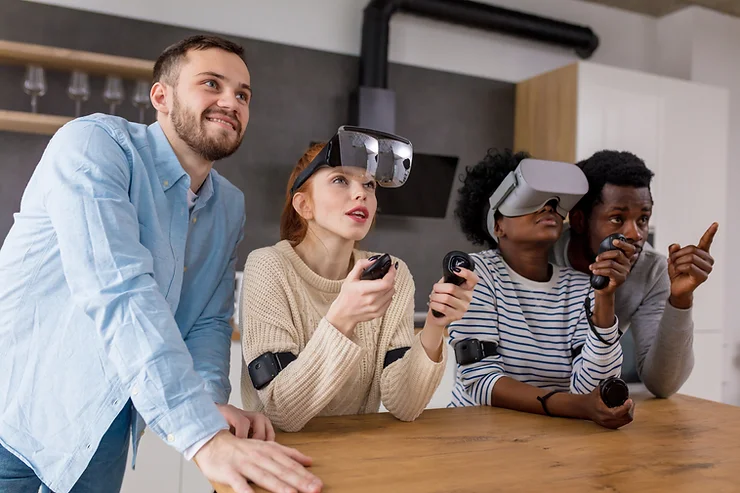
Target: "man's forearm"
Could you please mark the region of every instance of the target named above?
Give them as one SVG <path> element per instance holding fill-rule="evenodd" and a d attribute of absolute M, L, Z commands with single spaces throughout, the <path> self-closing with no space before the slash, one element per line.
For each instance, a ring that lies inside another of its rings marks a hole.
<path fill-rule="evenodd" d="M 638 372 L 642 381 L 651 393 L 658 397 L 665 398 L 675 394 L 690 376 L 694 364 L 693 347 L 693 322 L 691 309 L 682 310 L 672 306 L 669 301 L 666 306 L 654 338 L 640 365 L 640 357 L 638 353 Z"/>

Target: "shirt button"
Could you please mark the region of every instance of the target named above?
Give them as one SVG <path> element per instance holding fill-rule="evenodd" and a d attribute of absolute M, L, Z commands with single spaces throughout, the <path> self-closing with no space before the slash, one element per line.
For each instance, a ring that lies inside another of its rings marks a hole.
<path fill-rule="evenodd" d="M 164 182 L 163 180 L 163 186 L 167 187 L 169 183 L 166 179 Z"/>
<path fill-rule="evenodd" d="M 171 443 L 172 442 L 174 442 L 175 438 L 173 434 L 168 434 L 167 437 L 167 441 Z"/>
<path fill-rule="evenodd" d="M 132 395 L 134 396 L 138 395 L 139 391 L 137 386 L 134 386 L 132 389 Z"/>
<path fill-rule="evenodd" d="M 183 272 L 187 272 L 187 268 L 188 270 L 187 266 L 185 266 L 184 265 Z"/>
<path fill-rule="evenodd" d="M 193 217 L 192 222 L 194 225 L 197 221 L 197 217 Z"/>

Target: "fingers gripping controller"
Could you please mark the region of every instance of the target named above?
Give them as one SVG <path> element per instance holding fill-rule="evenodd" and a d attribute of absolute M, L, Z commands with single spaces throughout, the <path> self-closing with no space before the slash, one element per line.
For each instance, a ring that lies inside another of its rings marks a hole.
<path fill-rule="evenodd" d="M 617 233 L 609 236 L 601 242 L 597 256 L 607 251 L 619 249 L 612 244 L 616 240 L 627 242 L 627 239 L 622 235 Z M 591 285 L 596 290 L 600 290 L 606 288 L 609 284 L 610 280 L 607 276 L 592 275 L 591 276 Z"/>
<path fill-rule="evenodd" d="M 475 263 L 469 255 L 460 251 L 451 251 L 443 258 L 443 267 L 444 283 L 451 283 L 459 286 L 465 282 L 465 279 L 455 274 L 455 269 L 464 268 L 471 271 L 474 271 Z M 432 309 L 432 313 L 435 317 L 440 318 L 445 316 L 441 313 Z"/>

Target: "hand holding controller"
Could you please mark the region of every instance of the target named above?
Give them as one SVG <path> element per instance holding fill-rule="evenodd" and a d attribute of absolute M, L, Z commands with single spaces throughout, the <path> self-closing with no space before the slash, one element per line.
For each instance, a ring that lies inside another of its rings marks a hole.
<path fill-rule="evenodd" d="M 626 383 L 620 378 L 612 376 L 602 381 L 599 385 L 599 392 L 602 400 L 607 407 L 612 408 L 618 407 L 625 403 L 629 397 L 629 389 Z"/>
<path fill-rule="evenodd" d="M 471 257 L 466 253 L 459 251 L 451 251 L 443 258 L 443 268 L 444 282 L 454 284 L 458 286 L 464 283 L 465 279 L 455 274 L 455 268 L 464 268 L 471 271 L 474 271 L 475 265 Z M 444 315 L 438 311 L 432 310 L 432 314 L 437 318 L 443 317 Z"/>
<path fill-rule="evenodd" d="M 388 272 L 391 266 L 392 262 L 390 255 L 386 253 L 375 260 L 371 265 L 364 269 L 360 277 L 360 280 L 374 280 L 383 278 Z"/>
<path fill-rule="evenodd" d="M 617 250 L 618 248 L 613 244 L 615 240 L 618 240 L 626 243 L 627 239 L 621 234 L 617 233 L 609 236 L 601 242 L 597 256 L 605 252 L 612 250 Z M 601 290 L 607 287 L 610 281 L 609 277 L 591 274 L 591 285 L 596 290 Z"/>

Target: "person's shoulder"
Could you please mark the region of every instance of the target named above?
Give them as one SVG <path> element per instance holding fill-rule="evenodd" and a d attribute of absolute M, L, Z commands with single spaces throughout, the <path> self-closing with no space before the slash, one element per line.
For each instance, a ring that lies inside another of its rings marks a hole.
<path fill-rule="evenodd" d="M 248 255 L 245 267 L 245 271 L 250 267 L 256 267 L 260 269 L 272 270 L 273 269 L 282 269 L 287 262 L 281 243 L 282 244 L 285 240 L 274 245 L 260 248 L 251 251 Z"/>
<path fill-rule="evenodd" d="M 590 275 L 579 271 L 571 267 L 555 265 L 558 270 L 558 281 L 556 285 L 559 290 L 573 293 L 578 295 L 587 293 L 591 290 Z"/>
<path fill-rule="evenodd" d="M 633 267 L 633 271 L 637 270 L 640 271 L 648 271 L 653 272 L 667 270 L 667 257 L 649 244 L 646 243 L 641 252 L 638 260 Z"/>
<path fill-rule="evenodd" d="M 65 149 L 69 150 L 72 146 L 80 150 L 92 149 L 103 147 L 107 150 L 122 147 L 127 139 L 131 140 L 131 130 L 127 121 L 121 118 L 102 114 L 93 114 L 69 121 L 57 130 L 50 142 L 50 146 L 58 145 Z"/>
<path fill-rule="evenodd" d="M 495 272 L 499 270 L 499 268 L 505 268 L 499 249 L 489 249 L 469 254 L 469 255 L 475 264 L 475 272 L 479 274 L 482 272 Z"/>
<path fill-rule="evenodd" d="M 226 199 L 243 205 L 244 201 L 244 195 L 242 191 L 214 169 L 211 169 L 211 176 L 214 185 L 218 190 Z"/>
<path fill-rule="evenodd" d="M 68 122 L 59 129 L 55 135 L 58 139 L 59 137 L 86 136 L 95 135 L 101 137 L 107 134 L 110 138 L 118 142 L 127 138 L 132 139 L 139 134 L 146 131 L 146 126 L 142 124 L 137 124 L 120 117 L 98 113 L 77 118 Z"/>
<path fill-rule="evenodd" d="M 626 284 L 639 283 L 650 285 L 659 285 L 668 283 L 668 270 L 667 257 L 648 244 L 645 244 L 639 258 L 633 267 L 627 279 Z"/>

